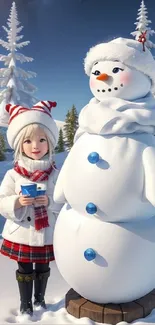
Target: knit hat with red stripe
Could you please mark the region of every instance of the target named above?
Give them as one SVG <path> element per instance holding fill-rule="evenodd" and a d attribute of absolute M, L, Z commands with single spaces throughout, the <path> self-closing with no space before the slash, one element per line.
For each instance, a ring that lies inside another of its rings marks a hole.
<path fill-rule="evenodd" d="M 47 134 L 51 141 L 54 147 L 57 145 L 58 138 L 58 134 L 59 134 L 57 126 L 54 120 L 51 115 L 51 111 L 52 107 L 56 107 L 57 103 L 56 102 L 46 101 L 41 101 L 36 104 L 31 108 L 21 107 L 23 106 L 18 105 L 14 105 L 10 104 L 6 105 L 6 111 L 9 113 L 10 117 L 8 125 L 7 136 L 8 142 L 11 148 L 15 149 L 16 146 L 19 133 L 25 126 L 32 124 L 39 124 L 47 128 Z"/>

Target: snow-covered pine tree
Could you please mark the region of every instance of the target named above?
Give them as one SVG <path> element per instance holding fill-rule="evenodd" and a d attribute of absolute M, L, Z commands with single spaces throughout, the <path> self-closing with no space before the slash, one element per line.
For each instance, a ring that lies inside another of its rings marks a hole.
<path fill-rule="evenodd" d="M 8 51 L 8 55 L 0 55 L 0 61 L 3 61 L 6 67 L 0 69 L 0 88 L 4 89 L 0 92 L 0 113 L 1 125 L 7 124 L 8 115 L 6 115 L 4 107 L 5 107 L 7 103 L 19 104 L 28 107 L 32 107 L 34 103 L 35 103 L 39 100 L 32 95 L 37 89 L 36 87 L 27 81 L 28 79 L 36 76 L 36 73 L 30 71 L 26 71 L 17 66 L 17 60 L 21 63 L 32 62 L 33 58 L 24 55 L 17 51 L 30 43 L 29 41 L 25 41 L 21 42 L 23 35 L 19 35 L 23 28 L 18 20 L 17 10 L 15 2 L 13 2 L 12 5 L 7 23 L 8 27 L 3 26 L 3 28 L 7 34 L 7 41 L 0 39 L 0 45 Z"/>
<path fill-rule="evenodd" d="M 66 151 L 65 150 L 65 142 L 64 141 L 62 128 L 60 128 L 59 133 L 58 143 L 56 148 L 55 151 L 56 152 L 58 153 Z"/>
<path fill-rule="evenodd" d="M 141 41 L 141 38 L 143 38 L 143 34 L 146 38 L 145 45 L 150 51 L 153 48 L 155 48 L 155 44 L 151 41 L 150 41 L 149 37 L 153 35 L 155 32 L 155 31 L 148 27 L 151 22 L 152 21 L 148 19 L 148 12 L 146 7 L 144 3 L 144 0 L 141 1 L 140 9 L 138 9 L 137 21 L 134 23 L 136 26 L 136 30 L 133 32 L 131 32 L 131 35 L 135 37 L 136 40 Z"/>
<path fill-rule="evenodd" d="M 73 145 L 74 141 L 74 136 L 78 127 L 78 114 L 76 110 L 76 107 L 73 105 L 71 110 L 67 112 L 65 121 L 64 130 L 65 135 L 66 143 L 65 143 L 68 150 L 70 150 Z"/>

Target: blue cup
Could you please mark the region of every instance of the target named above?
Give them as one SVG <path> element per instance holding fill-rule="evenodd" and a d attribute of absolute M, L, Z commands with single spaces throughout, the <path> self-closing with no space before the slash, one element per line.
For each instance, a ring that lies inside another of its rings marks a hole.
<path fill-rule="evenodd" d="M 33 183 L 31 184 L 27 184 L 21 185 L 21 189 L 22 195 L 26 195 L 30 197 L 36 197 L 37 195 L 37 184 Z"/>
<path fill-rule="evenodd" d="M 39 189 L 41 190 L 37 190 L 37 196 L 42 196 L 46 194 L 46 190 Z"/>

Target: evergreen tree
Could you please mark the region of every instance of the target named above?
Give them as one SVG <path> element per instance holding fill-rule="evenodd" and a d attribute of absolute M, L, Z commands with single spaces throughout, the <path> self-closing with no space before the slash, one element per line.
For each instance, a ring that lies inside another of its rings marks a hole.
<path fill-rule="evenodd" d="M 0 134 L 0 161 L 6 160 L 5 159 L 5 142 L 4 138 L 2 134 Z"/>
<path fill-rule="evenodd" d="M 8 27 L 3 26 L 3 28 L 7 34 L 7 41 L 0 39 L 0 45 L 8 51 L 8 55 L 0 55 L 0 61 L 3 61 L 6 67 L 0 69 L 0 87 L 3 89 L 0 94 L 0 101 L 1 105 L 0 109 L 1 125 L 7 125 L 8 116 L 4 109 L 7 103 L 18 104 L 23 105 L 21 106 L 32 107 L 37 101 L 37 97 L 36 99 L 33 95 L 37 88 L 27 81 L 27 79 L 35 77 L 36 75 L 35 73 L 30 71 L 26 71 L 18 67 L 17 66 L 17 60 L 21 63 L 34 61 L 33 59 L 22 54 L 17 51 L 30 43 L 29 41 L 20 41 L 24 36 L 19 34 L 23 28 L 18 20 L 17 9 L 14 1 L 11 8 L 10 15 L 7 22 Z"/>
<path fill-rule="evenodd" d="M 155 31 L 148 27 L 151 22 L 151 20 L 148 20 L 148 14 L 147 9 L 144 3 L 144 0 L 141 1 L 140 9 L 138 11 L 137 20 L 138 21 L 134 23 L 136 26 L 136 30 L 130 34 L 135 37 L 135 39 L 141 42 L 150 50 L 153 48 L 155 48 L 155 44 L 154 43 L 150 41 L 149 37 L 153 35 L 155 32 Z M 142 41 L 145 40 L 145 43 Z"/>
<path fill-rule="evenodd" d="M 70 146 L 69 140 L 70 138 L 70 112 L 69 109 L 66 115 L 64 127 L 64 132 L 65 144 L 67 148 L 67 150 Z"/>
<path fill-rule="evenodd" d="M 55 150 L 57 153 L 64 152 L 65 148 L 65 145 L 63 137 L 63 133 L 62 128 L 60 128 L 59 133 L 59 137 L 57 146 Z"/>
<path fill-rule="evenodd" d="M 78 114 L 75 106 L 73 105 L 71 110 L 70 113 L 70 122 L 72 126 L 73 132 L 74 136 L 75 134 L 75 133 L 78 127 Z"/>
<path fill-rule="evenodd" d="M 73 145 L 74 141 L 74 137 L 77 129 L 78 127 L 78 114 L 74 105 L 73 104 L 72 108 L 66 115 L 65 123 L 64 128 L 66 143 L 66 145 L 68 149 L 69 151 Z"/>

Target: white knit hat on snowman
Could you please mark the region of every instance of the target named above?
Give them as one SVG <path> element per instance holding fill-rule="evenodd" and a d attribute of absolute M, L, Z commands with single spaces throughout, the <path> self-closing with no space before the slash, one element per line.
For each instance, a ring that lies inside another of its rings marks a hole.
<path fill-rule="evenodd" d="M 152 89 L 155 90 L 155 61 L 150 51 L 146 47 L 144 52 L 142 44 L 138 41 L 130 39 L 122 38 L 118 38 L 106 43 L 102 43 L 95 46 L 91 48 L 88 52 L 84 61 L 84 68 L 87 75 L 90 76 L 92 68 L 95 62 L 100 61 L 119 61 L 132 68 L 132 67 L 140 71 L 146 75 L 151 79 L 152 83 Z"/>
<path fill-rule="evenodd" d="M 8 142 L 11 148 L 15 149 L 16 146 L 19 139 L 19 134 L 22 129 L 26 126 L 27 126 L 31 124 L 39 124 L 47 128 L 47 134 L 51 141 L 54 147 L 56 146 L 58 139 L 59 132 L 56 124 L 51 115 L 51 111 L 52 107 L 56 107 L 57 103 L 56 102 L 46 101 L 41 101 L 36 104 L 31 108 L 21 107 L 23 106 L 18 105 L 14 105 L 10 104 L 6 105 L 6 111 L 9 113 L 10 117 L 8 125 L 7 136 Z"/>

